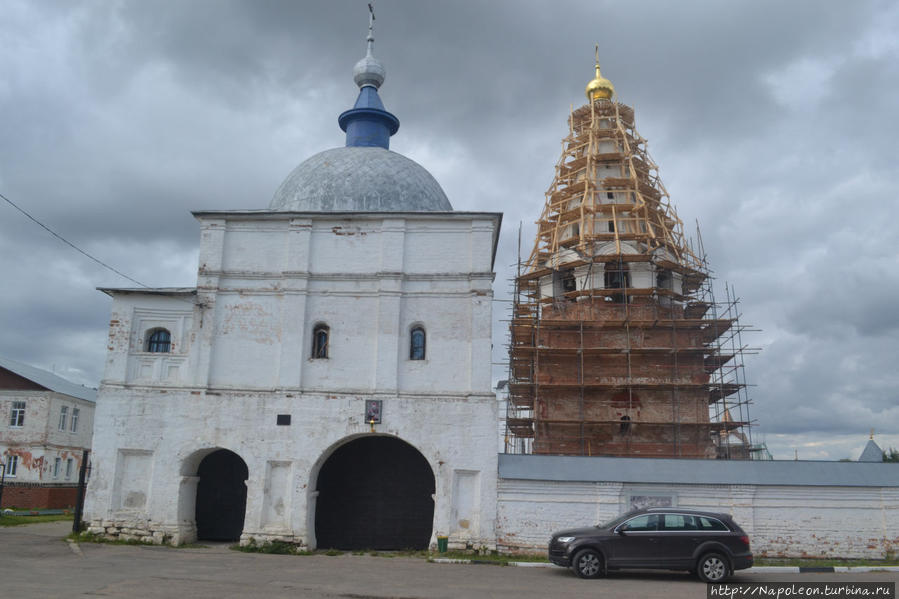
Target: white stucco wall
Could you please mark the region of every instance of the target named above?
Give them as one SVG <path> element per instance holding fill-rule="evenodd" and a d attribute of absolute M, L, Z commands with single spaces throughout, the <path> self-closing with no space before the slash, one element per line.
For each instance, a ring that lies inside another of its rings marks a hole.
<path fill-rule="evenodd" d="M 97 428 L 86 514 L 94 532 L 157 540 L 190 541 L 195 533 L 196 468 L 203 456 L 220 447 L 236 452 L 250 468 L 244 538 L 280 538 L 315 547 L 313 506 L 318 468 L 339 445 L 362 435 L 393 435 L 414 446 L 430 464 L 436 483 L 433 542 L 438 534 L 448 534 L 452 544 L 494 545 L 496 489 L 496 400 L 491 388 L 491 335 L 492 261 L 500 215 L 480 213 L 346 214 L 306 213 L 199 213 L 201 244 L 196 298 L 188 292 L 114 292 L 107 366 L 98 397 Z M 145 332 L 157 327 L 170 329 L 174 343 L 168 354 L 145 353 Z M 312 329 L 319 322 L 330 327 L 328 359 L 312 359 Z M 426 360 L 409 360 L 409 334 L 415 324 L 427 330 Z M 363 417 L 365 399 L 382 399 L 384 417 L 373 433 Z M 277 414 L 290 414 L 291 426 L 276 426 Z"/>
<path fill-rule="evenodd" d="M 893 464 L 737 462 L 640 459 L 643 469 L 627 481 L 611 480 L 623 470 L 631 470 L 629 459 L 601 458 L 594 472 L 588 472 L 585 468 L 540 480 L 538 471 L 553 467 L 556 475 L 563 470 L 562 458 L 548 456 L 532 468 L 535 478 L 499 478 L 497 508 L 497 545 L 507 551 L 544 552 L 553 531 L 603 522 L 648 503 L 729 513 L 750 537 L 753 554 L 762 557 L 794 557 L 883 558 L 899 551 L 899 472 Z M 721 484 L 699 484 L 668 468 L 673 461 L 678 471 L 695 471 L 713 464 L 718 471 L 694 477 L 721 480 Z M 516 471 L 528 470 L 528 459 L 536 456 L 513 456 L 523 466 Z M 640 482 L 663 479 L 670 475 L 685 482 Z M 610 480 L 586 480 L 603 471 Z M 507 456 L 500 456 L 500 474 L 503 470 Z M 742 477 L 752 484 L 735 484 Z M 846 473 L 862 474 L 851 479 Z M 592 459 L 583 457 L 581 466 Z M 658 475 L 646 475 L 654 470 Z"/>
<path fill-rule="evenodd" d="M 194 530 L 194 504 L 196 464 L 213 449 L 224 448 L 239 454 L 249 468 L 245 537 L 284 539 L 314 546 L 314 514 L 306 508 L 314 501 L 318 468 L 339 445 L 372 432 L 363 415 L 365 397 L 329 394 L 288 397 L 285 393 L 260 394 L 171 392 L 135 391 L 117 396 L 104 395 L 100 417 L 117 424 L 117 433 L 98 436 L 93 461 L 89 514 L 91 525 L 163 532 L 177 541 L 190 540 Z M 417 448 L 429 463 L 436 480 L 434 534 L 450 534 L 455 542 L 493 545 L 493 514 L 495 498 L 495 401 L 492 397 L 438 399 L 421 396 L 384 397 L 384 424 L 375 425 L 376 434 L 395 436 Z M 477 495 L 454 496 L 453 484 L 458 472 L 478 473 Z M 459 506 L 475 506 L 467 528 L 460 526 L 453 515 Z M 286 486 L 271 485 L 272 465 L 286 469 Z M 292 414 L 291 426 L 276 426 L 276 415 Z"/>

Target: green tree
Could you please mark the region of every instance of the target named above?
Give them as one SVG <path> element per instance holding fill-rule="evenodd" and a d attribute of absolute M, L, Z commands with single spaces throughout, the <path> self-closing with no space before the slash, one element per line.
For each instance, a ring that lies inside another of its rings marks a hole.
<path fill-rule="evenodd" d="M 883 462 L 888 462 L 899 463 L 899 450 L 892 447 L 887 450 L 883 452 Z"/>

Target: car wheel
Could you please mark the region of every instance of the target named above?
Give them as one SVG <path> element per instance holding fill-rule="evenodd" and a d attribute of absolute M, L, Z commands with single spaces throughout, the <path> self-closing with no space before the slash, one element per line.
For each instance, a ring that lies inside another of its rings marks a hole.
<path fill-rule="evenodd" d="M 714 553 L 710 553 L 702 556 L 698 562 L 696 571 L 700 580 L 709 583 L 715 583 L 720 582 L 728 576 L 729 572 L 729 568 L 727 560 L 719 554 Z"/>
<path fill-rule="evenodd" d="M 600 577 L 603 573 L 603 558 L 596 550 L 590 549 L 584 549 L 576 554 L 573 561 L 573 568 L 578 577 L 590 579 Z"/>

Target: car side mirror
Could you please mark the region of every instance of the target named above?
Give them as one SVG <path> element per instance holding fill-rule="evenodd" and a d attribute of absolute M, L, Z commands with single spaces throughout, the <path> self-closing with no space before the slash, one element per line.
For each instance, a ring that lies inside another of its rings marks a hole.
<path fill-rule="evenodd" d="M 616 529 L 616 533 L 621 536 L 626 536 L 626 529 L 623 527 Z"/>

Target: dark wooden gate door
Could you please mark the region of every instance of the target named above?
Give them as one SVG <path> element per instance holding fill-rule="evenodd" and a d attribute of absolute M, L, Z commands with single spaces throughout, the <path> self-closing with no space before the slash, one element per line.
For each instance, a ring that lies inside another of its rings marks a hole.
<path fill-rule="evenodd" d="M 318 477 L 315 525 L 318 548 L 394 550 L 411 549 L 426 549 L 429 543 L 433 526 L 435 480 L 431 469 L 425 458 L 412 446 L 396 438 L 373 436 L 355 440 L 337 449 L 323 465 Z"/>
<path fill-rule="evenodd" d="M 199 539 L 226 541 L 238 541 L 242 532 L 246 508 L 246 499 L 247 491 L 245 483 L 248 477 L 248 469 L 244 461 L 236 454 L 227 450 L 218 450 L 205 457 L 198 467 L 199 479 L 196 500 L 196 513 L 197 535 Z"/>

